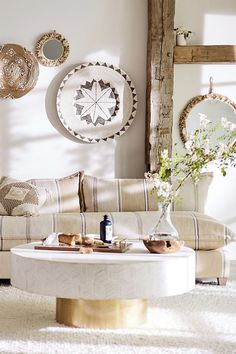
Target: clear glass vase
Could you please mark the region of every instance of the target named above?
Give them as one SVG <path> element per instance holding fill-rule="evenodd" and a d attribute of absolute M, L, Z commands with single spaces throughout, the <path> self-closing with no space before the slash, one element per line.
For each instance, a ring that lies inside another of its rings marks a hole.
<path fill-rule="evenodd" d="M 171 205 L 170 203 L 158 203 L 158 209 L 160 212 L 160 216 L 156 225 L 152 231 L 149 235 L 150 240 L 162 240 L 166 241 L 173 240 L 179 240 L 179 237 L 178 232 L 172 223 L 170 215 L 170 211 Z"/>

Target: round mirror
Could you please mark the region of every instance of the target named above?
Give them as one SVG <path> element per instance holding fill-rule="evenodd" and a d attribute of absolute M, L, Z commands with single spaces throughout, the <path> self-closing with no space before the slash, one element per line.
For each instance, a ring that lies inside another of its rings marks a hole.
<path fill-rule="evenodd" d="M 225 96 L 218 94 L 212 93 L 208 93 L 210 94 L 195 97 L 187 104 L 182 113 L 179 122 L 179 126 L 181 139 L 185 144 L 188 136 L 200 127 L 200 123 L 199 114 L 205 114 L 207 117 L 214 125 L 221 121 L 221 118 L 224 117 L 230 122 L 236 124 L 236 104 Z M 220 136 L 224 133 L 219 129 L 215 134 L 213 138 L 216 140 L 218 136 Z"/>
<path fill-rule="evenodd" d="M 54 31 L 46 34 L 42 36 L 39 40 L 36 45 L 35 52 L 37 58 L 40 63 L 41 64 L 45 66 L 57 66 L 63 63 L 67 58 L 69 54 L 69 46 L 68 42 L 63 36 L 58 33 Z"/>
<path fill-rule="evenodd" d="M 46 58 L 51 60 L 55 60 L 60 58 L 63 54 L 63 52 L 64 50 L 61 42 L 55 39 L 51 39 L 51 40 L 46 41 L 43 47 L 43 53 Z"/>

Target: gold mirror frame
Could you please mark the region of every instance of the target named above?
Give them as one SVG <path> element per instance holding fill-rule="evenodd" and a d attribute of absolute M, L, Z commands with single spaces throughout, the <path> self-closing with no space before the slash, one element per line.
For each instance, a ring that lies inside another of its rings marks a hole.
<path fill-rule="evenodd" d="M 69 54 L 69 44 L 65 37 L 55 31 L 44 34 L 41 38 L 40 38 L 36 44 L 35 50 L 35 54 L 40 64 L 45 66 L 52 67 L 60 65 L 65 62 Z M 54 39 L 60 42 L 63 48 L 63 52 L 61 56 L 57 59 L 50 59 L 46 57 L 43 51 L 44 47 L 44 46 L 49 40 L 53 40 Z"/>
<path fill-rule="evenodd" d="M 218 100 L 229 105 L 236 113 L 236 104 L 227 97 L 220 94 L 210 92 L 209 94 L 197 96 L 191 99 L 187 104 L 182 112 L 180 116 L 179 123 L 179 127 L 180 135 L 181 139 L 184 144 L 187 142 L 187 137 L 186 122 L 189 114 L 193 107 L 197 105 L 199 103 L 203 101 L 212 100 Z"/>

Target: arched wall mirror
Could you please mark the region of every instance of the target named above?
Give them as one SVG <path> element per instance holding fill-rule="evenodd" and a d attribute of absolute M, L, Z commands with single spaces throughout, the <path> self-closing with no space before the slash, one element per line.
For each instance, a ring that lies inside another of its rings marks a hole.
<path fill-rule="evenodd" d="M 186 143 L 188 136 L 200 127 L 199 113 L 204 113 L 207 117 L 214 125 L 221 121 L 221 118 L 224 117 L 229 121 L 236 124 L 236 104 L 227 97 L 216 93 L 212 93 L 210 89 L 210 93 L 203 95 L 197 96 L 191 99 L 186 106 L 182 112 L 179 122 L 179 127 L 181 140 Z M 215 135 L 213 139 L 217 139 L 218 136 L 222 135 L 223 132 L 219 130 Z"/>
<path fill-rule="evenodd" d="M 35 48 L 35 54 L 37 58 L 40 63 L 41 64 L 45 66 L 57 66 L 65 62 L 69 54 L 69 44 L 67 40 L 60 34 L 55 31 L 54 31 L 43 35 L 38 41 Z"/>

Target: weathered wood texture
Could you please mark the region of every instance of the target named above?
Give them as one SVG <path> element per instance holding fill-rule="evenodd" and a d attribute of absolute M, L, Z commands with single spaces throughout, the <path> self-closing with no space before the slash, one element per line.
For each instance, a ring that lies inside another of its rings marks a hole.
<path fill-rule="evenodd" d="M 176 46 L 174 49 L 174 64 L 197 64 L 206 63 L 210 64 L 221 63 L 236 63 L 236 46 L 232 45 L 198 45 L 190 46 Z"/>
<path fill-rule="evenodd" d="M 175 0 L 148 0 L 148 38 L 147 61 L 147 84 L 146 119 L 146 158 L 147 168 L 151 171 L 157 171 L 160 153 L 163 149 L 167 149 L 171 155 L 172 145 L 173 101 L 172 103 L 173 87 L 173 71 L 174 27 Z"/>

